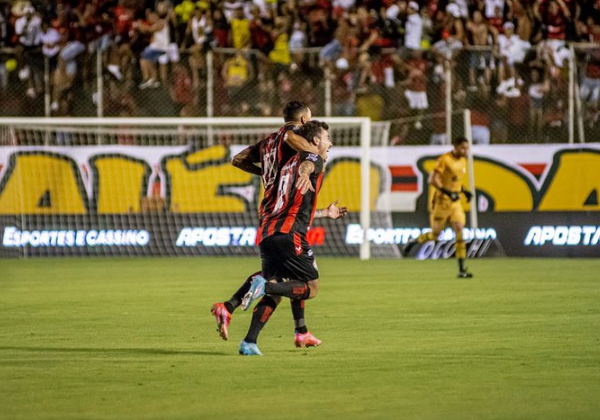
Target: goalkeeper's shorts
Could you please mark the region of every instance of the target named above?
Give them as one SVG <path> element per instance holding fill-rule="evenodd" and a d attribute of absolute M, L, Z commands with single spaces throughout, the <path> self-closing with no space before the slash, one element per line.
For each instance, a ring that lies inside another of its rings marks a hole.
<path fill-rule="evenodd" d="M 466 218 L 464 210 L 461 204 L 460 200 L 454 202 L 444 203 L 440 203 L 436 202 L 432 211 L 430 215 L 430 223 L 431 225 L 443 223 L 445 224 L 454 222 L 459 223 L 463 225 L 466 223 Z"/>

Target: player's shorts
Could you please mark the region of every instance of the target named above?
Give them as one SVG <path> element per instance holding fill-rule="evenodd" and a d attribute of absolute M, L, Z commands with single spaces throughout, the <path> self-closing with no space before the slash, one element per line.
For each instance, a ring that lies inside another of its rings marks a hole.
<path fill-rule="evenodd" d="M 304 234 L 295 232 L 287 234 L 274 234 L 263 239 L 260 244 L 263 277 L 268 280 L 275 278 L 284 278 L 303 281 L 306 282 L 318 279 L 319 275 L 317 265 L 312 250 L 309 245 Z"/>
<path fill-rule="evenodd" d="M 442 223 L 444 224 L 453 222 L 465 225 L 466 221 L 465 213 L 460 201 L 453 202 L 441 202 L 435 201 L 430 216 L 430 222 L 431 226 Z"/>

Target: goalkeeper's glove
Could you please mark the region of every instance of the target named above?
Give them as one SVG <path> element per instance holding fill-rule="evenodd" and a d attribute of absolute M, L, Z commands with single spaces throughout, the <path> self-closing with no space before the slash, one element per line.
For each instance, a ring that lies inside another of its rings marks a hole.
<path fill-rule="evenodd" d="M 446 194 L 453 202 L 457 201 L 460 197 L 459 193 L 450 191 L 449 190 L 445 188 L 441 188 L 442 193 Z"/>
<path fill-rule="evenodd" d="M 468 190 L 464 187 L 463 186 L 461 192 L 465 195 L 467 202 L 470 202 L 472 200 L 473 194 Z"/>

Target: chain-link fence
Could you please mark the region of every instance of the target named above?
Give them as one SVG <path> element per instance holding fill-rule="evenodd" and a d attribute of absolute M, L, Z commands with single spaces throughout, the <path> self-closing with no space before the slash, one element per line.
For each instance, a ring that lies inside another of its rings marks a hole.
<path fill-rule="evenodd" d="M 391 121 L 390 145 L 448 143 L 450 137 L 462 133 L 461 109 L 471 109 L 474 138 L 477 143 L 551 143 L 593 141 L 600 126 L 600 49 L 599 45 L 542 42 L 534 47 L 518 42 L 508 47 L 464 46 L 441 40 L 427 50 L 372 49 L 338 57 L 327 48 L 283 49 L 265 53 L 258 50 L 212 49 L 195 48 L 167 51 L 155 60 L 128 50 L 106 37 L 89 45 L 69 43 L 51 56 L 42 50 L 0 50 L 0 116 L 127 117 L 279 116 L 284 104 L 292 98 L 310 103 L 314 115 L 337 116 L 369 116 L 375 121 Z"/>

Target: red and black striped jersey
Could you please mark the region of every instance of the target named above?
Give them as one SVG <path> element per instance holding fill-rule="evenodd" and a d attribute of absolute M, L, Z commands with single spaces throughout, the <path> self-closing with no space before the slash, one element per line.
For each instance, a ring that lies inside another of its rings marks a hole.
<path fill-rule="evenodd" d="M 262 179 L 264 190 L 264 195 L 259 208 L 259 221 L 262 223 L 263 218 L 272 212 L 277 198 L 276 192 L 281 168 L 296 154 L 296 151 L 289 146 L 285 141 L 285 133 L 294 127 L 290 125 L 283 125 L 279 130 L 252 146 L 251 155 L 254 161 L 261 163 L 262 171 Z"/>
<path fill-rule="evenodd" d="M 324 162 L 321 156 L 306 152 L 300 152 L 286 163 L 281 170 L 276 194 L 277 198 L 273 210 L 263 218 L 257 233 L 257 244 L 267 237 L 276 233 L 286 233 L 295 232 L 306 233 L 313 220 L 317 198 L 322 182 L 323 176 Z M 304 161 L 311 161 L 315 166 L 315 170 L 310 176 L 311 183 L 315 191 L 308 191 L 303 195 L 296 185 L 299 175 L 299 168 Z"/>

